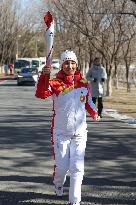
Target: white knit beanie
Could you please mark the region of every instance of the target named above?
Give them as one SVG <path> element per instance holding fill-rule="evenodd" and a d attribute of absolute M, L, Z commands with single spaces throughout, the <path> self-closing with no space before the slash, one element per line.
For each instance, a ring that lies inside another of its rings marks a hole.
<path fill-rule="evenodd" d="M 73 51 L 69 50 L 65 50 L 61 55 L 61 63 L 60 61 L 61 65 L 61 67 L 63 63 L 68 60 L 71 60 L 77 63 L 75 64 L 78 64 L 78 61 L 76 55 Z"/>

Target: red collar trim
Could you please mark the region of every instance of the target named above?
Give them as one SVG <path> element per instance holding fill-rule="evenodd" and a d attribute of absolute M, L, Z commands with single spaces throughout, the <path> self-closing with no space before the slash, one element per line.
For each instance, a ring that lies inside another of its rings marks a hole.
<path fill-rule="evenodd" d="M 56 78 L 61 79 L 64 83 L 68 84 L 72 84 L 73 82 L 73 76 L 71 75 L 67 76 L 64 72 L 65 71 L 61 70 L 57 73 Z M 74 83 L 81 80 L 82 78 L 80 71 L 76 71 L 74 75 Z"/>

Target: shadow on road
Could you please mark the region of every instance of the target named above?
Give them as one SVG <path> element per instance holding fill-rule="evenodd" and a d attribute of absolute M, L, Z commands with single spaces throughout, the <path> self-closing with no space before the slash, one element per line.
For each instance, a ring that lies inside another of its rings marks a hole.
<path fill-rule="evenodd" d="M 43 113 L 41 108 L 31 107 L 31 101 L 28 108 L 21 104 L 17 108 L 14 106 L 8 107 L 9 111 L 15 113 L 0 116 L 0 169 L 4 174 L 0 176 L 0 182 L 1 186 L 6 182 L 10 183 L 14 182 L 35 183 L 31 185 L 33 192 L 28 191 L 29 187 L 24 192 L 19 191 L 15 192 L 11 191 L 0 191 L 0 205 L 29 205 L 33 204 L 37 205 L 66 204 L 65 201 L 69 199 L 65 194 L 61 201 L 53 193 L 49 194 L 50 192 L 46 194 L 46 189 L 41 193 L 37 193 L 39 190 L 40 184 L 45 184 L 47 186 L 52 186 L 52 177 L 47 177 L 52 173 L 48 173 L 47 170 L 51 172 L 53 165 L 53 154 L 50 139 L 50 132 L 51 116 L 47 105 Z M 85 160 L 85 176 L 83 182 L 83 198 L 84 204 L 115 205 L 132 205 L 136 204 L 134 196 L 136 192 L 136 172 L 135 161 L 136 157 L 135 152 L 135 131 L 129 127 L 125 127 L 123 123 L 120 123 L 115 120 L 107 118 L 98 123 L 88 120 L 88 139 Z M 69 184 L 69 178 L 65 186 L 68 188 Z M 32 187 L 36 185 L 36 191 Z M 19 114 L 19 108 L 21 111 Z"/>
<path fill-rule="evenodd" d="M 9 87 L 32 87 L 30 86 L 34 87 L 35 85 L 31 83 L 28 83 L 21 85 L 18 86 L 16 82 L 14 84 L 12 83 L 0 84 L 0 87 L 6 87 L 4 88 Z"/>
<path fill-rule="evenodd" d="M 64 201 L 66 198 L 66 196 L 63 196 L 61 200 L 60 196 L 59 198 L 53 194 L 53 195 L 39 193 L 29 192 L 6 192 L 0 191 L 0 205 L 29 205 L 33 204 L 38 205 L 51 205 L 49 204 L 55 205 L 60 204 L 60 201 Z M 40 202 L 41 201 L 43 202 Z"/>
<path fill-rule="evenodd" d="M 122 181 L 112 180 L 104 178 L 92 178 L 84 177 L 83 184 L 84 185 L 88 185 L 103 186 L 112 186 L 110 187 L 115 186 L 119 187 L 117 186 L 130 187 L 135 187 L 136 189 L 136 181 L 132 181 L 126 182 Z"/>
<path fill-rule="evenodd" d="M 67 197 L 65 194 L 61 199 L 59 196 L 59 198 L 53 194 L 47 194 L 31 192 L 16 192 L 0 191 L 0 205 L 29 205 L 33 204 L 38 205 L 53 205 L 66 204 Z M 116 189 L 111 187 L 109 191 L 113 191 L 118 192 L 119 197 L 114 196 L 114 194 L 112 195 L 104 196 L 104 191 L 106 191 L 105 189 L 103 190 L 98 190 L 101 191 L 101 194 L 97 193 L 95 197 L 94 194 L 94 188 L 90 189 L 90 196 L 83 196 L 82 198 L 84 202 L 85 203 L 81 203 L 81 205 L 83 204 L 87 205 L 91 204 L 106 205 L 132 205 L 136 204 L 136 199 L 133 198 L 133 193 L 127 198 L 126 199 L 123 195 L 125 192 L 123 188 L 120 188 Z M 103 195 L 102 193 L 103 191 Z"/>

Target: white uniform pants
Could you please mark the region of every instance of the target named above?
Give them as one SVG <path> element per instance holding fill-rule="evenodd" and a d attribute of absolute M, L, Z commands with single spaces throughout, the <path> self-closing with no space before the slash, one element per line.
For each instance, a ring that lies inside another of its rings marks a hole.
<path fill-rule="evenodd" d="M 61 187 L 65 183 L 66 177 L 68 170 L 70 171 L 70 179 L 69 198 L 69 202 L 74 203 L 79 203 L 81 200 L 81 186 L 83 178 L 84 172 L 84 159 L 86 144 L 87 136 L 87 132 L 85 132 L 84 135 L 70 136 L 64 136 L 55 134 L 54 139 L 54 144 L 55 164 L 56 166 L 54 176 L 54 181 L 53 181 L 56 187 Z"/>

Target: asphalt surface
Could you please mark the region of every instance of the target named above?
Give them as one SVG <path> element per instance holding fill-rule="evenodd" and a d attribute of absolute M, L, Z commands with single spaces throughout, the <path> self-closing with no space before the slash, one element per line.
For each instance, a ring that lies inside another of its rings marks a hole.
<path fill-rule="evenodd" d="M 16 81 L 7 79 L 6 81 L 0 82 L 0 205 L 52 205 L 67 204 L 68 196 L 69 176 L 65 185 L 65 193 L 61 200 L 55 196 L 52 182 L 53 160 L 52 150 L 50 140 L 50 128 L 52 109 L 51 98 L 46 101 L 34 98 L 34 86 L 17 86 Z M 87 118 L 88 126 L 88 138 L 85 161 L 85 174 L 82 187 L 82 205 L 116 205 L 136 205 L 136 129 L 124 123 L 108 117 L 104 116 L 100 122 L 93 122 L 89 117 Z"/>

